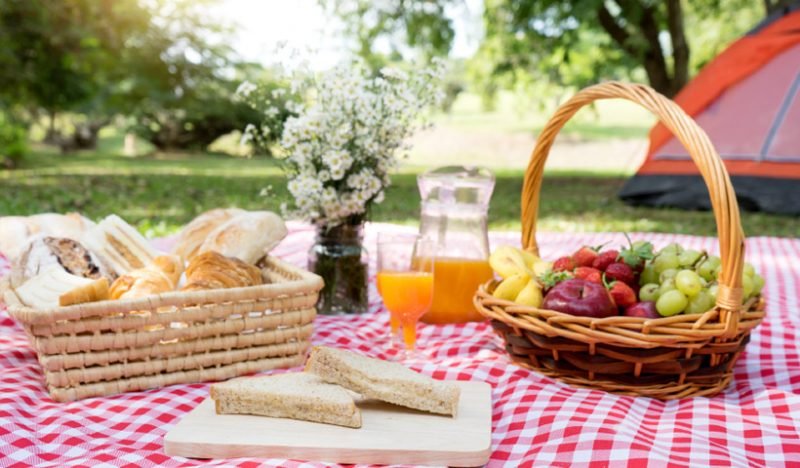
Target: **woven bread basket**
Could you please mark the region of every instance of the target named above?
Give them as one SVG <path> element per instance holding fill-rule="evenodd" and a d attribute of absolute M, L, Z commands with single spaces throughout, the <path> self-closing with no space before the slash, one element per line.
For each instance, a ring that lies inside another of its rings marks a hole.
<path fill-rule="evenodd" d="M 10 314 L 23 325 L 43 369 L 47 388 L 56 401 L 68 401 L 177 384 L 226 379 L 265 370 L 300 365 L 310 344 L 318 292 L 323 286 L 322 278 L 271 257 L 266 260 L 262 273 L 267 285 L 204 291 L 172 292 L 129 300 L 106 301 L 42 310 L 25 307 L 10 290 L 4 295 Z"/>
<path fill-rule="evenodd" d="M 667 400 L 699 395 L 712 396 L 725 389 L 732 379 L 734 365 L 749 339 L 750 332 L 764 317 L 762 298 L 742 304 L 741 278 L 744 260 L 744 238 L 735 194 L 725 167 L 704 131 L 676 104 L 647 86 L 614 82 L 608 82 L 583 89 L 562 105 L 544 127 L 536 143 L 525 176 L 521 203 L 522 246 L 538 256 L 539 252 L 535 236 L 540 191 L 546 158 L 559 130 L 579 109 L 595 100 L 617 98 L 627 99 L 654 113 L 688 150 L 708 187 L 718 231 L 722 267 L 719 277 L 719 290 L 715 308 L 703 314 L 681 315 L 656 319 L 621 316 L 602 318 L 579 317 L 555 311 L 519 305 L 491 296 L 497 282 L 491 281 L 480 287 L 473 299 L 478 311 L 490 320 L 496 332 L 504 339 L 506 349 L 515 363 L 574 385 L 630 395 L 638 395 Z"/>

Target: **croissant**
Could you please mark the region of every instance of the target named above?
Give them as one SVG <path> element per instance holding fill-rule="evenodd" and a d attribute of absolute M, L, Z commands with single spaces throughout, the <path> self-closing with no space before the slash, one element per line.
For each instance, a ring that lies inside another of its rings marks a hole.
<path fill-rule="evenodd" d="M 128 273 L 117 278 L 111 286 L 109 294 L 111 299 L 131 299 L 175 290 L 184 267 L 180 257 L 172 255 L 163 255 L 155 258 L 152 263 L 146 267 L 133 270 Z"/>
<path fill-rule="evenodd" d="M 219 289 L 258 285 L 263 283 L 260 269 L 237 258 L 226 257 L 216 252 L 210 251 L 195 256 L 190 262 L 186 270 L 186 276 L 187 284 L 181 289 L 185 291 Z"/>

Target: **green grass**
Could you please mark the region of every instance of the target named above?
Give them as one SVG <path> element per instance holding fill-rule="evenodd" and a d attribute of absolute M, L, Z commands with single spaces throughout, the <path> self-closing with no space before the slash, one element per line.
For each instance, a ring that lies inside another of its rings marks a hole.
<path fill-rule="evenodd" d="M 462 93 L 454 103 L 451 113 L 436 116 L 435 122 L 439 125 L 468 129 L 472 131 L 512 133 L 538 133 L 556 109 L 556 102 L 552 100 L 542 101 L 530 96 L 525 96 L 505 91 L 498 94 L 495 110 L 487 112 L 483 110 L 479 96 L 469 93 Z M 568 138 L 579 141 L 621 138 L 645 138 L 655 121 L 654 116 L 644 109 L 632 103 L 619 100 L 607 100 L 597 102 L 579 111 L 565 126 L 561 133 Z"/>
<path fill-rule="evenodd" d="M 39 148 L 17 171 L 0 170 L 0 184 L 4 195 L 0 200 L 0 214 L 26 215 L 41 212 L 79 211 L 96 220 L 110 213 L 117 213 L 151 236 L 174 232 L 182 225 L 203 211 L 214 207 L 237 206 L 248 209 L 278 210 L 281 203 L 290 201 L 280 169 L 273 161 L 208 154 L 181 155 L 177 154 L 131 158 L 105 153 L 84 153 L 66 156 Z M 580 173 L 551 172 L 546 175 L 543 190 L 539 229 L 550 231 L 641 231 L 715 235 L 716 228 L 711 213 L 627 207 L 615 197 L 625 180 L 621 174 L 584 172 Z M 372 220 L 409 224 L 417 223 L 419 200 L 415 175 L 422 169 L 409 167 L 394 176 L 394 185 L 387 193 L 386 201 L 374 209 Z M 518 230 L 522 181 L 522 171 L 499 170 L 490 212 L 491 229 Z M 743 213 L 744 231 L 749 235 L 796 236 L 800 226 L 798 218 L 751 213 Z M 270 195 L 262 196 L 260 192 L 271 185 Z"/>

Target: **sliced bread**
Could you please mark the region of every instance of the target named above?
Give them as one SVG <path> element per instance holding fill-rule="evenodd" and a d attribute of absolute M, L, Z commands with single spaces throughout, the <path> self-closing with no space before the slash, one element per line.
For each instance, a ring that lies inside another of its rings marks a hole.
<path fill-rule="evenodd" d="M 306 371 L 317 375 L 328 383 L 337 384 L 367 397 L 423 411 L 454 416 L 455 418 L 461 389 L 456 385 L 433 379 L 413 371 L 400 364 L 371 358 L 345 350 L 325 347 L 314 347 L 306 364 Z"/>
<path fill-rule="evenodd" d="M 239 378 L 212 385 L 210 392 L 218 414 L 248 414 L 304 420 L 357 428 L 361 428 L 361 415 L 351 395 L 344 388 L 326 383 L 315 375 L 301 372 L 264 376 Z"/>

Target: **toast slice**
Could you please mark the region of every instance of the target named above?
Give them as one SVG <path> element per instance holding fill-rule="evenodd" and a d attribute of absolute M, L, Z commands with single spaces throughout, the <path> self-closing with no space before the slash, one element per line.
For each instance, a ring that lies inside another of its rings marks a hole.
<path fill-rule="evenodd" d="M 247 414 L 296 419 L 337 425 L 354 428 L 361 428 L 361 415 L 351 395 L 344 388 L 326 383 L 313 374 L 299 372 L 265 376 L 239 378 L 211 385 L 211 397 L 215 402 L 217 414 Z"/>
<path fill-rule="evenodd" d="M 314 347 L 306 364 L 306 371 L 317 375 L 326 382 L 339 385 L 367 397 L 418 410 L 456 417 L 460 393 L 458 386 L 427 377 L 396 363 L 366 357 L 346 350 L 324 347 Z"/>

